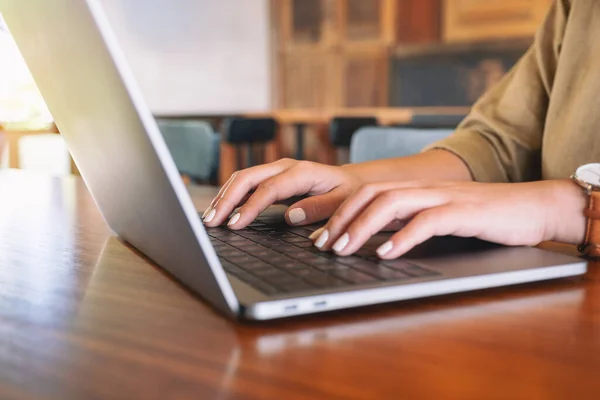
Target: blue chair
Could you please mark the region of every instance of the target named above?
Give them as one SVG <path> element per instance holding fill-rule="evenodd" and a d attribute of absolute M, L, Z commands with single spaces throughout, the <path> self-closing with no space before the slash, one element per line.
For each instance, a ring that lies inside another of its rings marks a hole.
<path fill-rule="evenodd" d="M 466 116 L 465 114 L 414 114 L 409 123 L 387 128 L 364 128 L 358 131 L 353 137 L 350 149 L 350 162 L 355 163 L 388 158 L 402 157 L 417 154 L 427 146 L 452 134 Z"/>
<path fill-rule="evenodd" d="M 433 129 L 408 128 L 400 127 L 367 127 L 361 129 L 355 133 L 352 139 L 350 147 L 350 163 L 357 163 L 381 159 L 409 156 L 419 152 L 428 145 L 444 138 L 453 133 L 454 129 L 443 128 Z"/>
<path fill-rule="evenodd" d="M 157 119 L 157 123 L 174 160 L 179 172 L 196 182 L 216 182 L 219 160 L 219 137 L 207 122 L 196 120 Z"/>

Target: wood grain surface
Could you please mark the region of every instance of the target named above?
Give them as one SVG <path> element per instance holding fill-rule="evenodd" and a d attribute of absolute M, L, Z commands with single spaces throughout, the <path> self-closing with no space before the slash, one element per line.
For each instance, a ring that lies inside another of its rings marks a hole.
<path fill-rule="evenodd" d="M 224 319 L 202 301 L 111 234 L 79 178 L 55 178 L 19 171 L 0 172 L 0 399 L 444 399 L 596 399 L 600 388 L 600 276 L 598 263 L 592 263 L 586 277 L 462 294 L 258 324 L 237 324 Z M 189 189 L 199 209 L 206 205 L 215 190 L 193 187 Z"/>

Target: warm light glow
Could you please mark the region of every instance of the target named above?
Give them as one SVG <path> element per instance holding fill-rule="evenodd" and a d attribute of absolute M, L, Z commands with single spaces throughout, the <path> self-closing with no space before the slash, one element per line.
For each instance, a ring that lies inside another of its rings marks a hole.
<path fill-rule="evenodd" d="M 47 126 L 52 122 L 52 118 L 34 81 L 0 14 L 0 122 L 4 124 L 9 123 L 17 129 L 34 129 Z"/>

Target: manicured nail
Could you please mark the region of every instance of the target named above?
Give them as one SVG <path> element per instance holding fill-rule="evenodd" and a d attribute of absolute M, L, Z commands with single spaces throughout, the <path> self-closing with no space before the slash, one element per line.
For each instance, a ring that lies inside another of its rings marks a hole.
<path fill-rule="evenodd" d="M 204 219 L 212 210 L 213 209 L 212 206 L 209 206 L 205 211 L 202 216 L 202 219 Z"/>
<path fill-rule="evenodd" d="M 381 257 L 388 253 L 392 250 L 393 246 L 393 243 L 390 241 L 388 241 L 382 245 L 376 250 L 377 254 Z"/>
<path fill-rule="evenodd" d="M 316 242 L 315 241 L 315 246 L 318 248 L 322 248 L 328 240 L 329 236 L 328 230 L 324 229 L 320 236 L 318 238 Z"/>
<path fill-rule="evenodd" d="M 324 229 L 324 227 L 321 227 L 313 232 L 308 238 L 311 240 L 313 240 L 320 236 Z"/>
<path fill-rule="evenodd" d="M 231 218 L 228 223 L 228 224 L 226 225 L 231 226 L 237 223 L 241 216 L 241 214 L 239 213 L 235 213 Z"/>
<path fill-rule="evenodd" d="M 299 208 L 295 208 L 290 211 L 288 215 L 289 217 L 290 222 L 295 225 L 305 220 L 306 219 L 306 215 L 303 209 Z"/>
<path fill-rule="evenodd" d="M 215 216 L 216 214 L 216 209 L 212 209 L 204 219 L 204 222 L 211 222 Z"/>
<path fill-rule="evenodd" d="M 350 238 L 349 234 L 345 233 L 336 241 L 332 248 L 336 252 L 340 252 L 348 245 Z"/>

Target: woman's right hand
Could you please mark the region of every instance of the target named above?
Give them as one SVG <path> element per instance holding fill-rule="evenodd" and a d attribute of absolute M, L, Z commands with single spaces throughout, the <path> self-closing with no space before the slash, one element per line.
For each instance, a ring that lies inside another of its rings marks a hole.
<path fill-rule="evenodd" d="M 221 225 L 237 207 L 241 206 L 227 224 L 234 229 L 242 229 L 252 222 L 259 214 L 272 204 L 295 196 L 308 195 L 309 197 L 291 205 L 284 216 L 290 225 L 307 225 L 326 219 L 331 216 L 345 199 L 360 186 L 361 182 L 356 176 L 343 167 L 326 165 L 307 161 L 299 161 L 291 159 L 282 159 L 275 162 L 246 169 L 234 173 L 221 189 L 203 215 L 203 220 L 206 226 L 213 227 Z"/>

